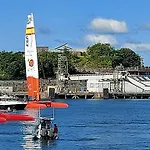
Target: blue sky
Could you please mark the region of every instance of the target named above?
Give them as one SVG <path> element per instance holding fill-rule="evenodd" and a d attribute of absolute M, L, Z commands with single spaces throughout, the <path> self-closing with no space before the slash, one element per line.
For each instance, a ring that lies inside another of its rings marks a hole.
<path fill-rule="evenodd" d="M 13 51 L 24 51 L 24 42 L 25 30 L 27 19 L 27 15 L 32 12 L 34 15 L 36 32 L 37 44 L 39 46 L 49 46 L 50 48 L 54 48 L 68 41 L 68 45 L 74 48 L 85 48 L 90 45 L 94 44 L 98 42 L 102 42 L 106 43 L 109 42 L 116 48 L 125 47 L 129 47 L 144 58 L 144 63 L 146 66 L 150 66 L 150 60 L 149 62 L 150 54 L 150 10 L 149 8 L 150 4 L 150 0 L 136 0 L 138 1 L 130 0 L 73 0 L 38 0 L 2 0 L 0 7 L 0 19 L 1 17 L 0 26 L 0 50 Z"/>

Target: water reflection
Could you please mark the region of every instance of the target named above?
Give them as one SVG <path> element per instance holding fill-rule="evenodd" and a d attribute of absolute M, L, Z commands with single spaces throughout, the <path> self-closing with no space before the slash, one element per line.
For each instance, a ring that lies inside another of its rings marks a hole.
<path fill-rule="evenodd" d="M 22 122 L 23 126 L 22 125 L 23 135 L 23 145 L 22 145 L 24 149 L 25 150 L 30 150 L 28 149 L 32 150 L 30 149 L 35 150 L 33 149 L 39 150 L 43 148 L 41 147 L 50 147 L 55 145 L 55 141 L 47 140 L 33 140 L 33 132 L 35 128 L 36 124 L 37 125 L 39 121 L 39 114 L 40 114 L 39 110 L 33 109 L 28 109 L 26 110 L 22 113 L 27 114 L 32 116 L 36 119 L 33 121 Z"/>
<path fill-rule="evenodd" d="M 23 145 L 24 150 L 33 149 L 31 150 L 38 149 L 36 150 L 41 149 L 41 146 L 39 141 L 36 141 L 36 143 L 33 139 L 33 133 L 34 129 L 38 122 L 39 115 L 39 111 L 35 109 L 28 109 L 26 110 L 22 113 L 30 115 L 36 118 L 34 119 L 36 120 L 32 121 L 22 122 L 23 126 L 23 136 L 24 134 L 23 139 L 24 142 Z"/>
<path fill-rule="evenodd" d="M 41 146 L 42 147 L 50 147 L 48 148 L 52 147 L 56 144 L 55 141 L 56 140 L 40 140 Z"/>

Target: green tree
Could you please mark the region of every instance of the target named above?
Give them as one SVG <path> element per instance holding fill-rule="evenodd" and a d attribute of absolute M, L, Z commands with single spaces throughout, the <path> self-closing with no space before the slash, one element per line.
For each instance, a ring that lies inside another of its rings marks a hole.
<path fill-rule="evenodd" d="M 115 49 L 109 44 L 105 44 L 99 43 L 88 47 L 87 49 L 87 53 L 90 59 L 89 66 L 91 66 L 91 63 L 93 67 L 96 68 L 101 68 L 112 67 L 112 58 L 113 58 L 115 53 Z"/>
<path fill-rule="evenodd" d="M 68 49 L 64 49 L 64 51 L 63 56 L 64 54 L 67 58 L 68 62 L 68 72 L 71 74 L 73 74 L 77 72 L 76 67 L 75 66 L 77 65 L 75 65 L 77 61 L 78 57 L 77 56 L 72 54 Z"/>
<path fill-rule="evenodd" d="M 100 56 L 112 56 L 114 50 L 113 46 L 112 48 L 110 44 L 105 44 L 99 43 L 88 47 L 87 50 L 87 54 L 91 56 L 91 58 L 96 58 Z"/>
<path fill-rule="evenodd" d="M 20 52 L 12 53 L 14 52 L 7 52 L 4 51 L 0 52 L 0 65 L 1 73 L 0 78 L 5 79 L 17 79 L 24 78 L 25 76 L 25 63 L 24 58 L 22 53 Z"/>
<path fill-rule="evenodd" d="M 48 78 L 54 76 L 56 71 L 57 65 L 57 59 L 58 57 L 57 53 L 44 51 L 45 52 L 39 52 L 38 55 L 39 73 L 39 76 L 42 78 Z"/>
<path fill-rule="evenodd" d="M 133 67 L 140 66 L 140 56 L 130 49 L 128 48 L 122 48 L 119 50 L 117 50 L 113 59 L 113 67 L 117 66 L 117 65 L 121 64 L 125 67 Z"/>

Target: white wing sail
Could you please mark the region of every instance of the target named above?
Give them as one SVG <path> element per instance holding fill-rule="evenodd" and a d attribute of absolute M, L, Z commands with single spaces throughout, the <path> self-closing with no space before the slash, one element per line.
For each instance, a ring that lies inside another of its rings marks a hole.
<path fill-rule="evenodd" d="M 30 100 L 38 100 L 40 99 L 39 94 L 39 82 L 38 65 L 37 55 L 36 42 L 35 33 L 34 22 L 34 18 L 32 12 L 28 17 L 26 28 L 25 43 L 25 56 L 26 72 L 27 83 L 28 91 L 28 96 Z"/>

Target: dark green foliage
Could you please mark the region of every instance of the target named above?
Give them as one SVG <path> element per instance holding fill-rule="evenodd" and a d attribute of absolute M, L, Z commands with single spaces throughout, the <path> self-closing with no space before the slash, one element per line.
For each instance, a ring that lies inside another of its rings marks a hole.
<path fill-rule="evenodd" d="M 112 45 L 108 44 L 103 44 L 99 43 L 97 44 L 96 44 L 87 48 L 87 54 L 91 56 L 92 58 L 96 58 L 102 56 L 112 56 L 114 53 L 114 48 L 110 46 Z"/>
<path fill-rule="evenodd" d="M 42 78 L 48 78 L 54 76 L 56 71 L 57 71 L 57 61 L 58 57 L 57 53 L 44 51 L 45 52 L 39 52 L 38 54 L 38 58 L 39 72 L 39 76 Z"/>
<path fill-rule="evenodd" d="M 140 58 L 135 52 L 128 48 L 121 48 L 121 49 L 116 51 L 115 56 L 113 60 L 113 67 L 117 66 L 117 65 L 121 64 L 125 67 L 133 67 L 140 66 Z"/>
<path fill-rule="evenodd" d="M 68 62 L 68 70 L 70 74 L 79 73 L 77 70 L 78 70 L 78 68 L 86 69 L 86 68 L 90 69 L 107 68 L 113 68 L 121 64 L 125 67 L 131 67 L 140 66 L 140 56 L 130 49 L 126 48 L 122 48 L 118 50 L 116 50 L 109 44 L 103 44 L 99 43 L 94 45 L 87 48 L 87 52 L 84 52 L 82 56 L 78 56 L 77 54 L 71 54 L 73 53 L 67 50 L 64 50 L 64 55 L 67 56 Z M 12 52 L 7 52 L 3 51 L 1 52 L 0 53 L 0 80 L 15 79 L 25 79 L 26 77 L 24 52 L 17 52 L 16 53 Z M 46 52 L 39 52 L 38 54 L 39 74 L 40 78 L 44 78 L 55 77 L 57 69 L 58 57 L 58 53 L 52 52 L 48 52 L 44 51 Z"/>
<path fill-rule="evenodd" d="M 77 56 L 72 54 L 71 52 L 66 49 L 64 50 L 64 54 L 67 58 L 68 62 L 68 71 L 71 75 L 72 74 L 76 73 L 75 65 L 78 58 Z"/>
<path fill-rule="evenodd" d="M 25 77 L 25 61 L 22 53 L 20 52 L 15 53 L 11 52 L 7 52 L 3 51 L 1 52 L 0 53 L 0 79 L 21 79 Z"/>
<path fill-rule="evenodd" d="M 99 43 L 87 48 L 87 54 L 90 59 L 90 65 L 93 64 L 94 64 L 95 67 L 104 68 L 109 67 L 109 68 L 113 67 L 113 68 L 121 64 L 125 67 L 133 67 L 140 66 L 140 56 L 135 53 L 135 52 L 128 48 L 122 48 L 118 50 L 116 50 L 109 44 L 103 44 Z"/>

